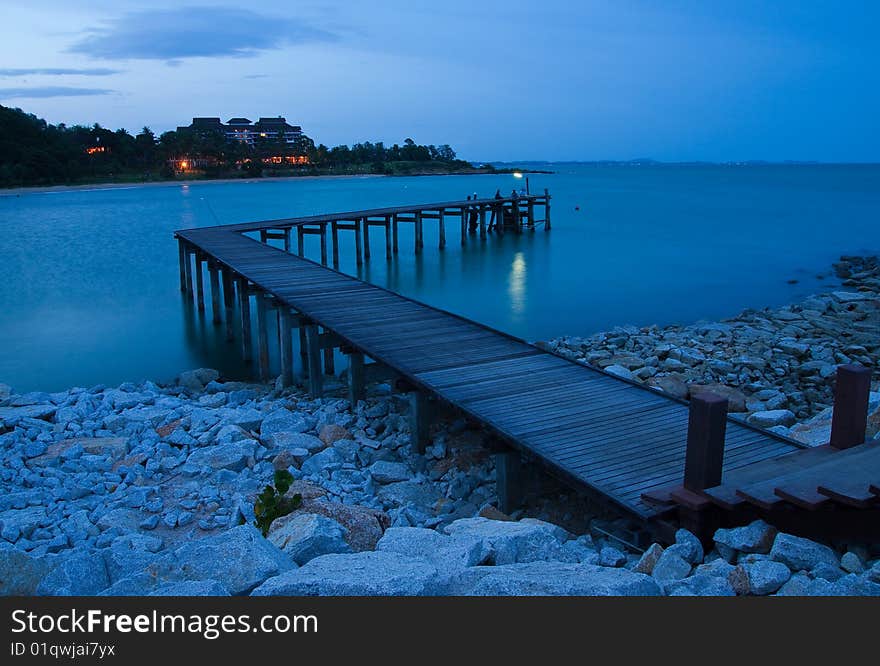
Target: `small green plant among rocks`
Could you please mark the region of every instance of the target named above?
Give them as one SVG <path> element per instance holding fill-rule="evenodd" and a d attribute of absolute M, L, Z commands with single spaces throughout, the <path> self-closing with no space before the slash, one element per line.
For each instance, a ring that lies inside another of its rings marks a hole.
<path fill-rule="evenodd" d="M 257 498 L 254 506 L 255 526 L 260 529 L 263 535 L 267 536 L 271 525 L 274 520 L 290 513 L 301 506 L 302 497 L 299 493 L 289 497 L 285 496 L 293 481 L 293 476 L 286 470 L 277 470 L 274 475 L 274 485 L 267 485 Z"/>

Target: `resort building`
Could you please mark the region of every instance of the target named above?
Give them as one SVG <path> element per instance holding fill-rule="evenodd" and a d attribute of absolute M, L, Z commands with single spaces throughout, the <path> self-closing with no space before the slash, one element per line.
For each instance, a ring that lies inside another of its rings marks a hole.
<path fill-rule="evenodd" d="M 261 117 L 255 122 L 243 117 L 230 118 L 224 125 L 219 117 L 194 117 L 190 126 L 186 127 L 178 127 L 178 130 L 190 130 L 202 133 L 207 132 L 213 132 L 223 134 L 227 140 L 245 143 L 252 146 L 259 140 L 280 140 L 288 144 L 298 144 L 305 138 L 301 126 L 290 125 L 283 116 L 277 117 Z"/>

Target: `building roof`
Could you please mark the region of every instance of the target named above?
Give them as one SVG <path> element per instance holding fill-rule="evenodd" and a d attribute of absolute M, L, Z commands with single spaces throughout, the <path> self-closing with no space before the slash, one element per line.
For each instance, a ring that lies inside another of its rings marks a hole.
<path fill-rule="evenodd" d="M 249 125 L 253 122 L 246 118 L 232 118 L 227 121 L 227 125 Z"/>

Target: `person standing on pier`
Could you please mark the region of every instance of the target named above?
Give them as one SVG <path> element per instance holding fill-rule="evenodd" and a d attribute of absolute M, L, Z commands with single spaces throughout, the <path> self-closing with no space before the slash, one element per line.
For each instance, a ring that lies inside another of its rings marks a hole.
<path fill-rule="evenodd" d="M 472 234 L 476 233 L 478 226 L 479 211 L 477 205 L 472 205 L 469 210 L 468 223 L 468 231 Z M 473 195 L 473 200 L 476 201 L 478 197 L 475 192 Z"/>
<path fill-rule="evenodd" d="M 492 204 L 490 220 L 488 227 L 488 231 L 496 230 L 499 226 L 499 220 L 502 204 Z M 495 200 L 503 198 L 499 187 L 494 196 Z"/>

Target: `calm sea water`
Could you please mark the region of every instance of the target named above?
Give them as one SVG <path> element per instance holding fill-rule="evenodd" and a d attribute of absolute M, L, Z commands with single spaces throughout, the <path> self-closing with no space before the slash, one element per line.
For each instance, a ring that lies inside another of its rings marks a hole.
<path fill-rule="evenodd" d="M 449 224 L 449 244 L 443 253 L 436 249 L 436 230 L 428 224 L 425 254 L 414 257 L 410 226 L 401 224 L 401 251 L 395 262 L 385 264 L 380 230 L 374 230 L 374 259 L 358 273 L 354 260 L 352 234 L 345 234 L 341 269 L 375 283 L 534 341 L 562 334 L 584 335 L 618 325 L 684 323 L 733 315 L 746 307 L 776 306 L 816 291 L 832 281 L 828 267 L 840 254 L 880 251 L 880 166 L 606 166 L 553 164 L 554 175 L 530 175 L 531 190 L 551 189 L 553 231 L 457 243 L 458 224 Z M 175 229 L 334 211 L 459 199 L 475 192 L 484 197 L 524 184 L 510 176 L 450 176 L 444 177 L 370 178 L 198 184 L 0 196 L 0 380 L 22 390 L 59 390 L 70 386 L 170 378 L 185 368 L 214 366 L 229 376 L 242 377 L 248 372 L 219 331 L 184 305 L 179 289 Z M 307 237 L 309 256 L 317 258 L 318 238 Z"/>

